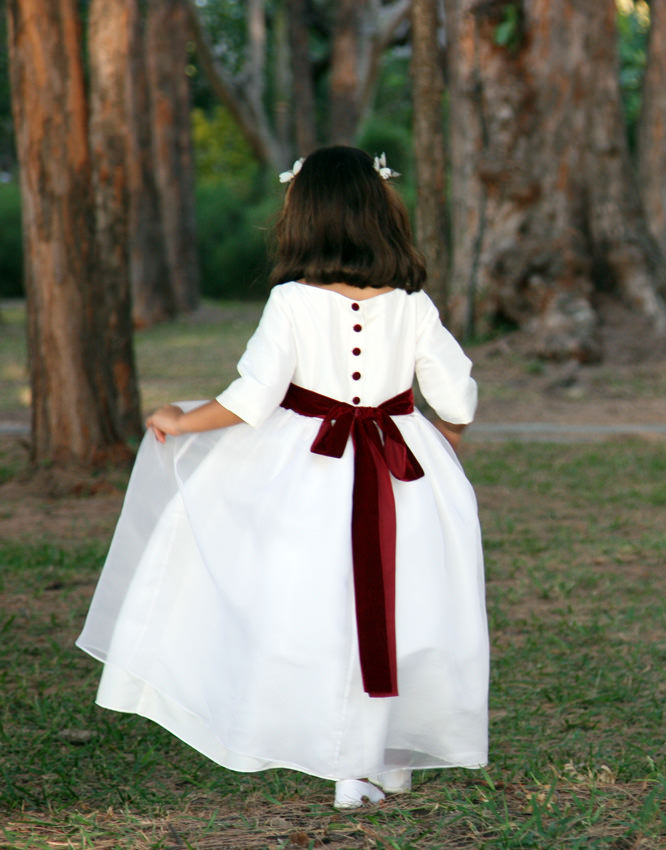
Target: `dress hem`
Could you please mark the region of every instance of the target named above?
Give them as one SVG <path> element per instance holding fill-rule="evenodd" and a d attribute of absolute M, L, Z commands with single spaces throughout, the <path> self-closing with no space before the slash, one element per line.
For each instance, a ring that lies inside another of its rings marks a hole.
<path fill-rule="evenodd" d="M 96 704 L 103 708 L 128 714 L 135 714 L 156 723 L 189 746 L 222 767 L 241 773 L 253 773 L 271 769 L 289 769 L 327 780 L 337 781 L 342 779 L 357 778 L 378 774 L 398 768 L 405 768 L 413 770 L 447 769 L 460 768 L 474 770 L 482 769 L 488 764 L 487 755 L 481 752 L 459 753 L 448 759 L 433 760 L 430 764 L 382 763 L 354 771 L 327 772 L 283 759 L 252 756 L 234 751 L 221 743 L 204 720 L 139 677 L 111 664 L 105 666 L 105 673 L 118 674 L 127 682 L 131 682 L 135 692 L 126 701 L 112 693 L 118 690 L 113 683 L 106 694 L 104 676 L 97 695 Z"/>

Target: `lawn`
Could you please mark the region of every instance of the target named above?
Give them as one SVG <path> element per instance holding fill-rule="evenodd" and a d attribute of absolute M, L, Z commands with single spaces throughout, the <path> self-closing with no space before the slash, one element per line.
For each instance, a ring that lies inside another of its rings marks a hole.
<path fill-rule="evenodd" d="M 37 491 L 25 480 L 24 453 L 16 437 L 0 440 L 0 445 L 0 595 L 0 850 L 47 848 L 250 850 L 310 848 L 400 850 L 663 850 L 666 846 L 666 748 L 664 742 L 666 638 L 666 444 L 662 441 L 620 439 L 588 444 L 484 443 L 477 438 L 464 446 L 462 460 L 478 494 L 486 557 L 488 610 L 492 641 L 490 765 L 483 771 L 425 771 L 415 774 L 414 791 L 359 813 L 337 813 L 331 807 L 331 783 L 283 770 L 245 776 L 221 769 L 147 720 L 108 713 L 93 706 L 100 666 L 74 647 L 108 543 L 108 533 L 120 503 L 127 472 L 110 472 L 101 484 L 57 496 Z M 233 361 L 256 317 L 256 308 L 233 304 L 200 321 L 183 320 L 139 335 L 138 358 L 146 408 L 166 398 L 208 397 L 233 375 Z M 18 343 L 0 347 L 0 378 L 15 381 Z"/>

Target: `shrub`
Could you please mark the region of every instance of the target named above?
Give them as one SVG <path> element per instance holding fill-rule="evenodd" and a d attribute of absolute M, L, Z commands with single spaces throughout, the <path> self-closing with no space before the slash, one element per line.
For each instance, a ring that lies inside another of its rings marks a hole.
<path fill-rule="evenodd" d="M 0 298 L 21 297 L 23 293 L 22 232 L 21 225 L 20 192 L 17 182 L 0 183 Z"/>
<path fill-rule="evenodd" d="M 268 234 L 271 222 L 281 203 L 278 192 L 255 202 L 245 200 L 224 184 L 208 182 L 199 186 L 197 192 L 197 217 L 199 256 L 203 296 L 216 298 L 260 299 L 266 295 L 266 282 L 269 265 L 268 250 Z"/>

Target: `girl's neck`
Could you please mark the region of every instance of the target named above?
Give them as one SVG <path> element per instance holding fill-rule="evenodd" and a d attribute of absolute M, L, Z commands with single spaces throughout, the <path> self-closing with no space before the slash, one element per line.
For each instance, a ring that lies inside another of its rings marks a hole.
<path fill-rule="evenodd" d="M 351 285 L 344 282 L 337 282 L 329 284 L 324 284 L 310 283 L 301 279 L 300 283 L 322 289 L 332 290 L 346 297 L 356 300 L 365 300 L 386 293 L 391 292 L 393 288 L 388 286 L 380 288 L 366 287 L 363 288 Z"/>

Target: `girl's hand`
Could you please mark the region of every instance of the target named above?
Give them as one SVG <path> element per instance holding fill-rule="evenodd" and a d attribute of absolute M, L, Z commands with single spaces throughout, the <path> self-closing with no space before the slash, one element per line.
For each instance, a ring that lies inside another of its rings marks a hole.
<path fill-rule="evenodd" d="M 166 440 L 166 435 L 176 436 L 182 433 L 179 422 L 184 414 L 181 408 L 175 405 L 165 405 L 154 412 L 146 421 L 146 427 L 152 430 L 157 440 L 163 444 Z"/>
<path fill-rule="evenodd" d="M 458 452 L 463 432 L 466 427 L 465 425 L 456 425 L 439 419 L 434 421 L 435 426 L 446 439 L 456 453 Z"/>

